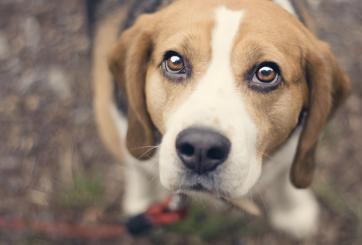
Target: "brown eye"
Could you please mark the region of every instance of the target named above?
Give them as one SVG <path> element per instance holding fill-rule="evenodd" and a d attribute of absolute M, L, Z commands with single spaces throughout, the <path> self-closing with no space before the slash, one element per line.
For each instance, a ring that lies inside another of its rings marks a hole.
<path fill-rule="evenodd" d="M 161 68 L 163 72 L 164 76 L 171 80 L 177 81 L 181 81 L 184 80 L 190 75 L 191 71 L 186 61 L 181 55 L 174 51 L 169 51 L 165 53 L 161 67 Z"/>
<path fill-rule="evenodd" d="M 279 67 L 276 63 L 272 62 L 263 62 L 254 69 L 251 76 L 252 78 L 249 82 L 249 86 L 254 89 L 263 92 L 267 92 L 272 90 L 278 87 L 282 80 L 281 77 L 281 71 Z"/>
<path fill-rule="evenodd" d="M 272 82 L 278 77 L 278 73 L 271 67 L 267 66 L 264 66 L 260 68 L 257 70 L 256 76 L 257 78 L 260 82 L 268 83 Z"/>
<path fill-rule="evenodd" d="M 181 57 L 177 55 L 173 55 L 167 59 L 166 62 L 166 68 L 171 72 L 178 72 L 182 71 L 185 67 L 184 68 L 184 63 L 182 57 Z"/>

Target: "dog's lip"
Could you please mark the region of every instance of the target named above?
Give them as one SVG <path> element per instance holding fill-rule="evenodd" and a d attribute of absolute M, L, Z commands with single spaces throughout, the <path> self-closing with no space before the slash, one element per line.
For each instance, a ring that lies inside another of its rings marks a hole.
<path fill-rule="evenodd" d="M 206 186 L 201 183 L 196 183 L 198 184 L 187 186 L 179 186 L 178 191 L 177 189 L 176 193 L 185 193 L 185 194 L 189 192 L 202 193 L 210 194 L 211 195 L 216 196 L 216 192 L 213 188 L 209 187 Z M 219 197 L 220 199 L 220 195 L 218 195 Z"/>
<path fill-rule="evenodd" d="M 215 181 L 215 176 L 211 175 L 195 175 L 192 173 L 187 172 L 183 178 L 182 179 L 183 181 L 176 186 L 178 187 L 173 190 L 177 193 L 185 193 L 185 194 L 194 192 L 195 193 L 201 193 L 208 194 L 217 198 L 227 198 L 228 196 L 226 192 L 219 188 L 218 187 L 220 183 L 216 182 Z"/>
<path fill-rule="evenodd" d="M 230 198 L 225 195 L 223 195 L 220 193 L 216 194 L 218 193 L 213 189 L 211 189 L 206 187 L 200 183 L 197 184 L 192 186 L 182 186 L 174 193 L 179 194 L 183 194 L 187 195 L 193 193 L 201 193 L 209 195 L 223 202 L 228 205 L 233 206 L 232 202 L 230 202 Z"/>
<path fill-rule="evenodd" d="M 203 185 L 204 184 L 198 183 L 192 186 L 188 187 L 188 189 L 201 192 L 210 192 L 210 190 Z"/>

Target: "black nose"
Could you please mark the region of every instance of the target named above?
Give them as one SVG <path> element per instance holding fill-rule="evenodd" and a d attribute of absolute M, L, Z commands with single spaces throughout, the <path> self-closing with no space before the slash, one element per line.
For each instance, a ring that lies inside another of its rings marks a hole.
<path fill-rule="evenodd" d="M 224 136 L 220 134 L 209 129 L 203 128 L 190 128 L 183 131 L 177 136 L 176 143 L 176 147 L 178 155 L 181 160 L 186 167 L 199 174 L 203 174 L 214 170 L 227 159 L 230 149 L 231 144 L 229 140 Z"/>

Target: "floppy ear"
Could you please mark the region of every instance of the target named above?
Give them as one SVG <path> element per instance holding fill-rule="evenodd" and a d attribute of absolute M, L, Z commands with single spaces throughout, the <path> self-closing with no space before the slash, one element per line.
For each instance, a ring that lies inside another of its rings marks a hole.
<path fill-rule="evenodd" d="M 342 70 L 338 64 L 328 45 L 317 40 L 317 45 L 310 49 L 307 55 L 306 60 L 307 80 L 309 88 L 309 100 L 308 113 L 301 136 L 294 161 L 291 170 L 291 180 L 295 187 L 300 188 L 306 188 L 311 184 L 315 168 L 314 154 L 321 131 L 327 123 L 329 119 L 342 102 L 346 99 L 350 91 L 351 83 L 347 76 Z"/>
<path fill-rule="evenodd" d="M 119 89 L 121 89 L 122 95 L 126 97 L 128 106 L 128 127 L 126 139 L 126 144 L 129 151 L 133 156 L 141 160 L 145 160 L 151 157 L 153 153 L 148 146 L 154 145 L 154 128 L 147 110 L 145 95 L 145 80 L 146 72 L 152 49 L 152 41 L 153 15 L 144 15 L 129 29 L 122 34 L 116 46 L 112 51 L 109 60 L 110 69 L 118 85 Z"/>

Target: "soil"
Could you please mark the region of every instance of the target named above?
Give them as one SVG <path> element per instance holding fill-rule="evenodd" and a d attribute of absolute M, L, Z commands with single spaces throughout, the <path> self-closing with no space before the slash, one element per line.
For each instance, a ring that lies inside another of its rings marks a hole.
<path fill-rule="evenodd" d="M 26 219 L 41 219 L 49 222 L 62 221 L 77 223 L 115 222 L 120 216 L 121 181 L 115 161 L 104 148 L 97 134 L 92 107 L 92 97 L 90 77 L 91 43 L 87 14 L 84 1 L 65 0 L 61 1 L 35 0 L 0 0 L 0 217 L 20 217 Z M 319 166 L 314 188 L 322 207 L 320 231 L 314 239 L 304 244 L 362 244 L 362 149 L 362 109 L 361 104 L 362 84 L 359 80 L 362 74 L 362 0 L 309 0 L 310 10 L 317 23 L 319 37 L 330 43 L 338 59 L 353 81 L 353 93 L 343 108 L 338 112 L 323 136 L 318 153 Z M 176 227 L 156 232 L 139 239 L 124 237 L 111 241 L 102 241 L 91 242 L 79 239 L 68 240 L 61 237 L 48 237 L 27 232 L 0 230 L 0 244 L 205 244 L 296 244 L 296 242 L 270 229 L 264 219 L 243 216 L 242 222 L 235 222 L 230 226 L 215 226 L 214 223 L 223 222 L 224 217 L 214 220 L 200 218 L 205 211 L 196 212 L 195 231 Z M 98 16 L 105 15 L 117 1 L 111 0 L 99 10 Z M 205 229 L 201 231 L 198 221 L 209 222 Z M 102 217 L 97 216 L 97 210 L 106 210 Z"/>

